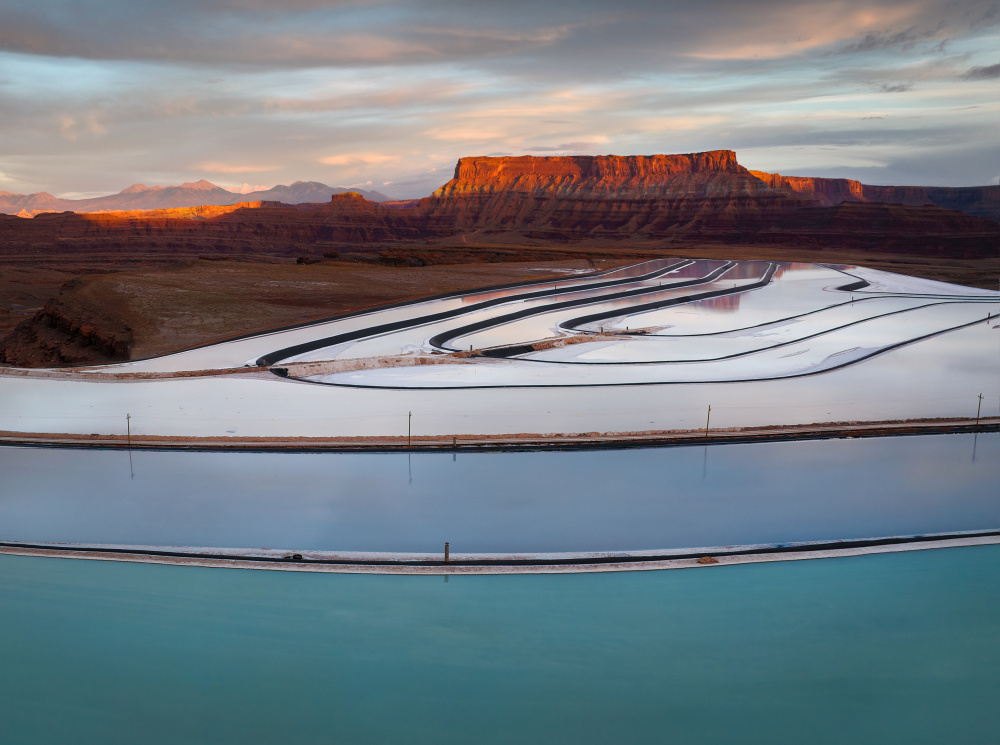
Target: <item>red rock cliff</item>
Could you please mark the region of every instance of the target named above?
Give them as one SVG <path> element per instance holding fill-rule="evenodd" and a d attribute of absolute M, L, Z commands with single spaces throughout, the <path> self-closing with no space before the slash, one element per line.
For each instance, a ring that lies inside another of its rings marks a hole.
<path fill-rule="evenodd" d="M 517 230 L 536 238 L 569 239 L 634 235 L 649 237 L 683 228 L 755 223 L 771 211 L 786 209 L 806 203 L 800 196 L 768 187 L 739 164 L 733 151 L 724 150 L 680 155 L 462 158 L 456 168 L 454 178 L 421 203 L 418 210 L 430 228 Z"/>
<path fill-rule="evenodd" d="M 790 177 L 758 171 L 749 171 L 752 175 L 771 188 L 793 192 L 813 200 L 819 205 L 832 206 L 846 202 L 869 202 L 920 207 L 930 205 L 950 210 L 956 210 L 1000 222 L 1000 186 L 946 187 L 900 186 L 882 186 L 863 184 L 855 180 L 806 177 Z"/>
<path fill-rule="evenodd" d="M 792 191 L 810 197 L 814 197 L 817 203 L 825 205 L 833 205 L 848 201 L 868 201 L 863 194 L 863 185 L 857 181 L 846 179 L 837 179 L 806 177 L 790 177 L 758 171 L 749 172 L 772 188 Z"/>
<path fill-rule="evenodd" d="M 738 183 L 758 190 L 748 171 L 738 164 L 734 151 L 723 150 L 692 154 L 639 156 L 477 157 L 459 159 L 454 178 L 435 192 L 433 197 L 444 198 L 467 194 L 505 192 L 548 194 L 563 196 L 587 195 L 648 197 L 703 192 L 706 185 L 712 181 L 721 179 L 734 185 Z"/>

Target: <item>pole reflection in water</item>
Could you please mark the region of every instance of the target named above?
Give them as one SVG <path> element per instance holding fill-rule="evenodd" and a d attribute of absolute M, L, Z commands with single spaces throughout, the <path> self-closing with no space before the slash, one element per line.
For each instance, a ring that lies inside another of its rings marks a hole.
<path fill-rule="evenodd" d="M 126 479 L 116 450 L 0 446 L 0 541 L 127 544 L 300 550 L 438 552 L 445 539 L 460 537 L 466 552 L 616 551 L 875 537 L 1000 529 L 996 484 L 1000 482 L 1000 433 L 981 432 L 986 457 L 978 457 L 979 437 L 969 434 L 547 452 L 466 452 L 448 468 L 446 452 L 388 453 L 309 453 L 141 451 L 143 479 L 134 478 L 135 454 Z M 713 458 L 712 479 L 708 478 L 708 450 Z"/>

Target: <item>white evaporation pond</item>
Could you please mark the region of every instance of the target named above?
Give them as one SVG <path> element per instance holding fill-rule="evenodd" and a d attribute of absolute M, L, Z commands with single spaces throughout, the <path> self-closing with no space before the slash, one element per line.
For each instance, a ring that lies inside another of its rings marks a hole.
<path fill-rule="evenodd" d="M 851 293 L 837 292 L 835 288 L 857 281 L 842 272 L 816 264 L 780 263 L 770 283 L 764 287 L 732 295 L 698 301 L 668 308 L 623 316 L 605 324 L 608 329 L 643 328 L 657 329 L 651 333 L 667 335 L 690 335 L 713 333 L 756 326 L 815 311 L 851 300 Z"/>
<path fill-rule="evenodd" d="M 543 308 L 549 305 L 566 300 L 586 300 L 642 287 L 653 286 L 668 279 L 658 279 L 632 282 L 594 289 L 565 287 L 559 282 L 559 294 L 536 298 L 519 299 L 513 294 L 510 301 L 478 310 L 474 310 L 446 320 L 416 325 L 355 341 L 323 347 L 282 359 L 280 363 L 311 362 L 391 356 L 410 353 L 422 348 L 431 337 L 454 328 L 531 308 Z M 688 270 L 695 271 L 694 277 L 709 273 L 725 263 L 720 261 L 695 269 L 692 265 L 663 276 L 674 281 L 678 273 L 685 277 Z M 636 266 L 644 269 L 643 274 L 653 272 L 664 267 L 649 264 L 663 264 L 668 266 L 676 260 L 661 262 L 648 262 Z"/>
<path fill-rule="evenodd" d="M 482 360 L 474 364 L 444 364 L 399 368 L 384 368 L 304 378 L 317 382 L 390 387 L 517 386 L 560 386 L 733 381 L 779 378 L 823 371 L 861 360 L 883 349 L 981 320 L 985 321 L 987 304 L 979 302 L 956 302 L 919 308 L 862 322 L 821 336 L 735 358 L 717 361 L 676 363 L 573 365 L 516 359 Z"/>
<path fill-rule="evenodd" d="M 968 297 L 970 296 L 985 297 L 998 296 L 996 291 L 952 284 L 934 280 L 893 273 L 870 268 L 855 266 L 844 266 L 844 271 L 857 278 L 869 282 L 869 286 L 859 289 L 855 293 L 889 293 Z"/>
<path fill-rule="evenodd" d="M 691 361 L 717 359 L 731 355 L 744 354 L 830 332 L 842 327 L 879 316 L 942 302 L 913 298 L 884 297 L 880 298 L 865 298 L 858 301 L 751 329 L 700 336 L 668 336 L 652 335 L 631 337 L 618 341 L 584 342 L 522 355 L 516 358 L 543 361 L 593 363 L 598 364 L 632 362 L 642 363 Z"/>
<path fill-rule="evenodd" d="M 665 281 L 662 290 L 631 297 L 578 307 L 561 309 L 528 317 L 455 338 L 452 342 L 455 348 L 463 349 L 469 346 L 478 349 L 525 343 L 565 335 L 565 331 L 559 328 L 559 324 L 571 318 L 629 308 L 641 304 L 664 301 L 697 293 L 729 289 L 758 281 L 766 269 L 766 263 L 761 271 L 748 278 L 733 278 L 729 271 L 716 280 L 693 286 L 671 289 Z M 581 330 L 599 331 L 605 326 L 603 321 L 580 325 Z M 657 285 L 655 280 L 649 283 L 652 287 Z"/>
<path fill-rule="evenodd" d="M 594 387 L 580 386 L 512 388 L 406 388 L 414 381 L 402 372 L 396 389 L 317 385 L 266 375 L 104 382 L 0 375 L 0 430 L 11 432 L 126 435 L 126 413 L 131 415 L 131 434 L 188 437 L 406 437 L 410 424 L 414 435 L 474 436 L 525 433 L 609 433 L 704 428 L 707 405 L 712 405 L 712 428 L 976 416 L 982 392 L 982 417 L 1000 416 L 1000 326 L 994 319 L 888 351 L 864 362 L 817 375 L 740 383 L 686 384 Z M 583 365 L 562 373 L 562 379 L 585 378 L 584 373 L 609 366 Z M 520 362 L 520 366 L 567 368 L 559 365 Z"/>

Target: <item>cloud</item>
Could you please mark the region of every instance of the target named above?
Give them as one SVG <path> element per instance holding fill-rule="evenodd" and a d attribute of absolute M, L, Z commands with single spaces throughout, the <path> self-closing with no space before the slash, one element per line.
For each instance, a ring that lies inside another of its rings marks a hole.
<path fill-rule="evenodd" d="M 40 55 L 110 60 L 181 61 L 185 63 L 287 66 L 340 66 L 418 64 L 517 52 L 554 43 L 569 35 L 586 22 L 543 24 L 535 22 L 480 24 L 478 14 L 458 13 L 445 2 L 407 3 L 403 2 L 282 5 L 280 10 L 262 4 L 249 13 L 238 3 L 172 2 L 164 5 L 117 0 L 82 7 L 71 0 L 51 0 L 45 8 L 26 6 L 16 0 L 0 0 L 4 24 L 0 26 L 0 50 Z M 469 22 L 458 20 L 464 14 Z"/>
<path fill-rule="evenodd" d="M 102 136 L 106 133 L 107 129 L 100 119 L 99 115 L 93 112 L 88 112 L 77 116 L 66 114 L 59 115 L 59 131 L 63 138 L 70 140 L 75 140 L 82 135 Z"/>
<path fill-rule="evenodd" d="M 783 7 L 781 14 L 775 13 L 777 3 L 765 5 L 762 13 L 756 4 L 749 7 L 758 12 L 744 15 L 742 24 L 729 27 L 706 48 L 693 52 L 691 56 L 712 59 L 769 59 L 794 56 L 854 39 L 863 34 L 865 39 L 879 37 L 882 32 L 873 30 L 888 27 L 912 19 L 919 7 L 914 4 L 892 4 L 881 8 L 875 4 L 851 7 L 851 3 L 831 2 L 820 5 L 802 2 L 796 7 Z"/>
<path fill-rule="evenodd" d="M 966 73 L 961 76 L 965 80 L 982 80 L 1000 78 L 1000 63 L 988 66 L 978 66 L 970 68 Z"/>
<path fill-rule="evenodd" d="M 351 167 L 373 165 L 380 165 L 397 162 L 400 156 L 389 155 L 376 153 L 354 153 L 323 157 L 319 159 L 320 163 L 327 165 Z"/>
<path fill-rule="evenodd" d="M 897 84 L 882 84 L 878 86 L 878 91 L 885 93 L 892 93 L 907 92 L 913 89 L 913 83 L 899 83 Z"/>
<path fill-rule="evenodd" d="M 599 141 L 577 141 L 565 143 L 557 146 L 540 146 L 525 148 L 529 152 L 576 152 L 580 151 L 587 152 L 594 151 L 600 148 L 607 140 L 606 137 Z"/>
<path fill-rule="evenodd" d="M 1000 74 L 994 63 L 1000 19 L 996 0 L 641 0 L 513 1 L 488 4 L 456 0 L 290 1 L 277 6 L 270 0 L 108 0 L 83 5 L 76 0 L 0 0 L 0 167 L 10 176 L 5 188 L 23 191 L 115 191 L 132 182 L 175 183 L 199 179 L 205 170 L 219 175 L 264 173 L 283 183 L 304 180 L 383 183 L 398 198 L 424 196 L 445 181 L 459 157 L 478 154 L 669 153 L 731 148 L 752 153 L 762 170 L 828 168 L 841 156 L 844 166 L 925 183 L 977 183 L 996 174 L 976 158 L 955 156 L 953 166 L 943 172 L 933 150 L 958 136 L 970 151 L 988 151 L 995 141 L 996 96 L 987 82 Z M 915 153 L 902 170 L 899 147 Z"/>
<path fill-rule="evenodd" d="M 431 127 L 422 133 L 434 139 L 451 142 L 460 141 L 477 142 L 503 140 L 509 135 L 509 130 L 499 123 L 487 124 L 483 122 L 459 122 L 454 124 Z"/>
<path fill-rule="evenodd" d="M 267 0 L 223 0 L 211 3 L 183 0 L 161 3 L 114 0 L 84 4 L 69 0 L 27 4 L 20 0 L 0 0 L 0 50 L 47 56 L 111 60 L 175 61 L 188 64 L 306 67 L 314 66 L 427 65 L 466 61 L 478 65 L 504 58 L 513 65 L 533 66 L 536 75 L 568 68 L 605 69 L 608 73 L 644 67 L 654 60 L 697 58 L 708 60 L 775 59 L 797 56 L 838 45 L 842 53 L 860 53 L 952 38 L 970 29 L 990 27 L 1000 21 L 993 0 L 965 0 L 958 6 L 948 0 L 683 0 L 619 0 L 612 5 L 596 0 L 576 0 L 571 4 L 509 0 L 497 4 L 469 3 L 463 0 L 383 0 L 379 2 L 328 2 L 301 0 L 276 6 Z"/>
<path fill-rule="evenodd" d="M 856 54 L 899 47 L 905 49 L 911 48 L 919 42 L 934 38 L 936 34 L 943 27 L 939 25 L 936 29 L 926 30 L 921 33 L 912 28 L 907 29 L 893 33 L 882 32 L 868 33 L 860 40 L 847 45 L 837 50 L 838 54 Z"/>
<path fill-rule="evenodd" d="M 273 187 L 273 185 L 270 186 L 266 185 L 251 185 L 245 181 L 240 187 L 223 187 L 228 191 L 239 194 L 247 194 L 258 191 L 266 191 Z"/>
<path fill-rule="evenodd" d="M 193 167 L 197 170 L 212 173 L 221 173 L 230 174 L 243 173 L 262 172 L 278 170 L 278 166 L 233 165 L 220 162 L 206 162 Z"/>

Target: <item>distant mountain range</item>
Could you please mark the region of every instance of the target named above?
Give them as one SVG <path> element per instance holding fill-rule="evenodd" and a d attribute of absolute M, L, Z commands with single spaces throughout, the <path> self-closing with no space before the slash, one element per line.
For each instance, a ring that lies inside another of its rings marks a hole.
<path fill-rule="evenodd" d="M 279 185 L 270 189 L 243 194 L 231 192 L 204 180 L 166 187 L 135 184 L 116 194 L 86 199 L 63 199 L 44 192 L 25 195 L 0 191 L 0 213 L 29 217 L 41 212 L 62 211 L 85 212 L 126 211 L 183 208 L 208 205 L 225 206 L 241 202 L 274 201 L 290 204 L 329 202 L 331 195 L 352 191 L 360 194 L 369 200 L 377 202 L 390 201 L 389 197 L 376 191 L 333 187 L 317 182 L 296 182 L 290 185 Z"/>

